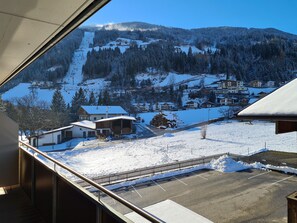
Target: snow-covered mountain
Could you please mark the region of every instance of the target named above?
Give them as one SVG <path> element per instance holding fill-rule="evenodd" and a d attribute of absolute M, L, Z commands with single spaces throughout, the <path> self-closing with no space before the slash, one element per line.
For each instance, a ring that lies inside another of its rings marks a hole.
<path fill-rule="evenodd" d="M 115 23 L 100 25 L 101 24 L 93 26 L 97 28 L 100 30 L 110 30 L 129 31 L 156 31 L 166 27 L 162 26 L 156 25 L 140 22 L 128 22 L 126 23 L 121 23 L 113 24 Z"/>
<path fill-rule="evenodd" d="M 176 86 L 187 83 L 188 86 L 199 86 L 202 81 L 210 85 L 221 79 L 220 73 L 234 75 L 237 79 L 247 81 L 252 80 L 275 81 L 279 83 L 290 79 L 295 75 L 297 68 L 297 36 L 273 29 L 254 29 L 227 27 L 193 29 L 189 30 L 155 25 L 139 22 L 112 24 L 82 27 L 68 37 L 32 65 L 8 85 L 2 89 L 2 99 L 11 100 L 16 97 L 21 97 L 33 91 L 43 100 L 50 102 L 55 89 L 60 88 L 67 103 L 71 102 L 72 97 L 79 88 L 83 89 L 87 96 L 93 91 L 96 97 L 106 88 L 113 94 L 119 96 L 133 89 L 160 88 L 165 88 L 172 84 Z M 148 91 L 143 91 L 138 94 L 146 94 Z"/>

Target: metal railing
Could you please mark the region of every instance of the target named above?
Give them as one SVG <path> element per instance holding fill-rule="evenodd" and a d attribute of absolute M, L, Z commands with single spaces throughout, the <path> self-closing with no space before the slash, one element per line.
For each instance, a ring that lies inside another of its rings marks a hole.
<path fill-rule="evenodd" d="M 135 169 L 131 171 L 127 171 L 119 173 L 114 174 L 110 174 L 101 176 L 88 175 L 86 176 L 90 178 L 94 181 L 99 184 L 106 185 L 123 182 L 123 181 L 134 180 L 142 177 L 151 176 L 164 173 L 165 172 L 173 171 L 177 170 L 181 170 L 193 167 L 199 165 L 209 163 L 212 159 L 216 159 L 224 155 L 229 155 L 233 158 L 237 158 L 240 156 L 238 155 L 227 153 L 222 153 L 220 154 L 219 154 L 192 159 L 182 161 L 178 161 L 171 163 L 159 165 L 152 166 L 143 168 Z M 77 183 L 82 186 L 87 186 L 87 184 L 82 181 L 78 180 Z"/>
<path fill-rule="evenodd" d="M 161 223 L 165 222 L 144 210 L 140 208 L 128 201 L 119 196 L 101 185 L 86 177 L 77 172 L 66 165 L 56 160 L 44 153 L 33 147 L 32 146 L 20 141 L 19 144 L 20 149 L 21 149 L 29 154 L 35 159 L 36 159 L 36 155 L 38 154 L 50 161 L 54 164 L 54 170 L 59 176 L 59 174 L 56 170 L 56 166 L 58 166 L 63 169 L 71 173 L 80 179 L 86 182 L 97 189 L 120 203 L 133 211 L 143 217 L 147 220 L 154 223 Z M 26 150 L 33 150 L 33 154 Z M 100 201 L 100 196 L 99 194 L 98 200 Z"/>

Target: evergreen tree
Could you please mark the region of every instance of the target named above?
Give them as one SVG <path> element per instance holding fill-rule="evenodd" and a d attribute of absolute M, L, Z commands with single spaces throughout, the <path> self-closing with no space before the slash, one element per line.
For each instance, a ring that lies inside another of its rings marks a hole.
<path fill-rule="evenodd" d="M 75 94 L 72 99 L 72 105 L 71 110 L 73 114 L 76 114 L 78 110 L 81 107 L 79 106 L 85 105 L 87 104 L 87 100 L 86 99 L 85 94 L 82 88 L 80 88 Z"/>
<path fill-rule="evenodd" d="M 67 110 L 65 101 L 60 91 L 57 89 L 54 94 L 52 99 L 52 103 L 50 107 L 51 111 L 51 112 L 48 117 L 51 121 L 52 128 L 58 128 L 67 124 L 68 124 L 69 120 L 69 116 Z"/>
<path fill-rule="evenodd" d="M 104 105 L 110 105 L 111 103 L 111 99 L 109 94 L 107 90 L 106 89 L 103 93 L 103 97 L 102 101 Z"/>
<path fill-rule="evenodd" d="M 50 107 L 53 112 L 62 113 L 66 112 L 66 104 L 64 99 L 60 91 L 60 90 L 57 89 L 54 93 L 52 100 L 51 106 Z"/>
<path fill-rule="evenodd" d="M 93 91 L 92 90 L 89 97 L 89 101 L 88 104 L 93 106 L 96 105 L 96 99 Z"/>

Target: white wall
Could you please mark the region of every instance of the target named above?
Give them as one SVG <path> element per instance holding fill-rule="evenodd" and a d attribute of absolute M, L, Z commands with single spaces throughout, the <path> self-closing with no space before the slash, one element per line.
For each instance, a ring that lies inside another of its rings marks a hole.
<path fill-rule="evenodd" d="M 86 136 L 87 138 L 88 136 L 88 132 L 90 131 L 94 131 L 95 133 L 95 130 L 93 130 L 86 128 L 78 126 L 76 126 L 74 125 L 71 130 L 72 130 L 72 137 L 75 138 L 82 138 L 84 137 L 83 132 L 85 132 Z"/>
<path fill-rule="evenodd" d="M 36 146 L 40 147 L 38 146 L 43 146 L 45 144 L 58 144 L 58 135 L 60 135 L 60 140 L 62 140 L 62 135 L 61 131 L 57 131 L 57 132 L 50 133 L 45 135 L 40 136 L 37 141 L 38 141 L 38 145 Z M 35 138 L 32 138 L 30 142 L 31 145 L 33 145 L 33 139 Z"/>

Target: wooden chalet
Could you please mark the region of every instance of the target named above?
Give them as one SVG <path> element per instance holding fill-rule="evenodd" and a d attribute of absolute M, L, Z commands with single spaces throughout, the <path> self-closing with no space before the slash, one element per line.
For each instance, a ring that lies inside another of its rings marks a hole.
<path fill-rule="evenodd" d="M 134 117 L 126 116 L 118 116 L 116 117 L 108 118 L 95 121 L 97 134 L 99 136 L 107 136 L 112 135 L 118 137 L 125 134 L 129 134 L 133 133 L 133 121 L 137 121 L 136 120 Z"/>

